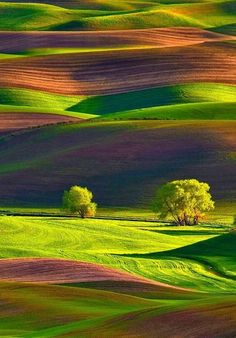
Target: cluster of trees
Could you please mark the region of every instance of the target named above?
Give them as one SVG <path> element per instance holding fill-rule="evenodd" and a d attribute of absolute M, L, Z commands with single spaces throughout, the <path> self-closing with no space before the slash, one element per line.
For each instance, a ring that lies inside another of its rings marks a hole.
<path fill-rule="evenodd" d="M 154 212 L 160 213 L 160 218 L 167 218 L 170 214 L 175 223 L 179 225 L 197 225 L 202 218 L 203 220 L 205 213 L 214 209 L 214 202 L 210 193 L 209 194 L 210 186 L 206 183 L 200 182 L 195 179 L 187 179 L 185 180 L 178 180 L 170 182 L 160 187 L 157 191 L 154 199 L 152 208 Z"/>
<path fill-rule="evenodd" d="M 163 185 L 157 190 L 152 206 L 152 210 L 160 215 L 160 218 L 166 218 L 171 216 L 174 222 L 179 225 L 196 225 L 204 218 L 205 213 L 214 209 L 214 202 L 210 193 L 210 186 L 206 183 L 200 182 L 195 179 L 187 179 L 183 180 L 176 180 Z M 95 216 L 97 207 L 97 204 L 92 201 L 94 195 L 88 189 L 78 186 L 72 186 L 69 190 L 64 192 L 63 199 L 63 206 L 66 211 L 72 214 L 78 214 L 82 218 Z"/>

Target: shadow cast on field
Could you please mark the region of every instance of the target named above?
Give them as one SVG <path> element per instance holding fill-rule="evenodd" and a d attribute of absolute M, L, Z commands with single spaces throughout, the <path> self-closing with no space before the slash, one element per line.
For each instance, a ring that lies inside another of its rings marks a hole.
<path fill-rule="evenodd" d="M 216 232 L 214 230 L 210 231 L 201 230 L 197 231 L 185 230 L 161 230 L 149 229 L 145 228 L 141 230 L 146 230 L 157 233 L 173 236 L 205 236 L 212 235 L 216 234 Z M 218 231 L 217 233 L 218 234 Z"/>
<path fill-rule="evenodd" d="M 130 257 L 151 259 L 164 258 L 181 258 L 185 257 L 191 259 L 198 259 L 199 256 L 210 257 L 223 256 L 227 257 L 236 258 L 235 245 L 236 247 L 236 233 L 231 232 L 226 234 L 219 235 L 213 238 L 203 240 L 193 244 L 184 246 L 179 248 L 160 252 L 154 252 L 143 254 L 136 253 L 132 254 L 122 254 L 122 256 Z"/>

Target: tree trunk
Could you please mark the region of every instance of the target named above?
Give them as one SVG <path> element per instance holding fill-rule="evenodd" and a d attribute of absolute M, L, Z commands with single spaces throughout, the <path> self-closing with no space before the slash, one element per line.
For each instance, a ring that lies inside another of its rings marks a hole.
<path fill-rule="evenodd" d="M 85 217 L 85 213 L 84 212 L 80 212 L 80 216 L 83 220 Z"/>
<path fill-rule="evenodd" d="M 178 218 L 178 225 L 183 226 L 185 225 L 185 222 L 183 218 L 182 220 L 179 216 Z"/>

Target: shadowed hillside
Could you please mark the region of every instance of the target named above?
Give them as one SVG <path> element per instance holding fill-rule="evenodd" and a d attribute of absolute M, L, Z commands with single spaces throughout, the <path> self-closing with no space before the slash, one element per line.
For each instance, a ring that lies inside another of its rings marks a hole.
<path fill-rule="evenodd" d="M 24 133 L 1 140 L 0 150 L 2 155 L 0 162 L 1 202 L 6 204 L 19 202 L 29 204 L 60 204 L 63 191 L 73 184 L 79 184 L 87 186 L 93 191 L 99 204 L 106 205 L 122 206 L 142 204 L 148 206 L 153 195 L 155 188 L 162 183 L 175 178 L 195 177 L 211 184 L 214 198 L 219 199 L 234 199 L 236 187 L 233 180 L 235 161 L 235 123 L 219 121 L 197 122 L 187 122 L 141 121 L 135 122 L 87 123 L 46 128 Z"/>

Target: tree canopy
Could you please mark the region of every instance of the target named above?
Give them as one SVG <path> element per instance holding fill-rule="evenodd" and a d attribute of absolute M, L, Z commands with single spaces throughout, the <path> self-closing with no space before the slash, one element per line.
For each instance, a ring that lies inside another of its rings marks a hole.
<path fill-rule="evenodd" d="M 214 202 L 210 193 L 209 194 L 210 186 L 206 183 L 200 182 L 195 179 L 186 179 L 184 180 L 179 180 L 173 181 L 163 185 L 157 191 L 153 203 L 153 211 L 160 213 L 161 217 L 165 218 L 170 215 L 172 217 L 176 224 L 183 225 L 194 225 L 198 224 L 200 220 L 204 217 L 206 212 L 214 209 Z"/>
<path fill-rule="evenodd" d="M 78 214 L 82 217 L 80 218 L 90 217 L 94 216 L 96 214 L 96 210 L 97 206 L 96 203 L 92 202 L 93 196 L 92 192 L 87 189 L 86 187 L 74 186 L 69 189 L 69 190 L 64 192 L 63 197 L 63 208 L 67 211 L 73 214 Z"/>

